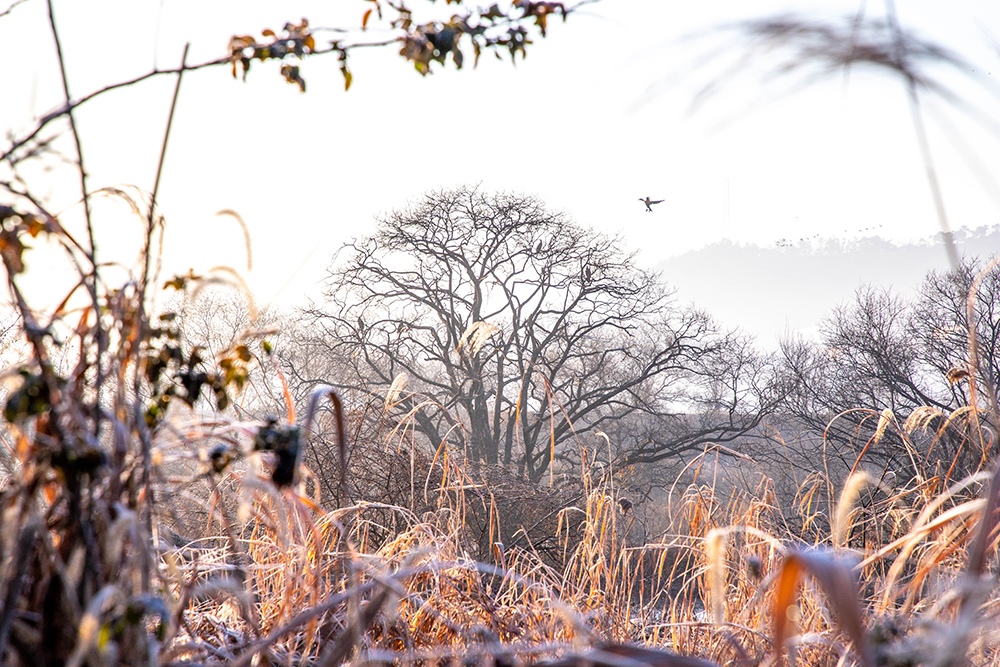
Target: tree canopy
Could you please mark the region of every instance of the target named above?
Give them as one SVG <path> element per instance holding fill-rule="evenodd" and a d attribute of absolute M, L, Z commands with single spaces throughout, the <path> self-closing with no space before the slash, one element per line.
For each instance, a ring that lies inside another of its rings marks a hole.
<path fill-rule="evenodd" d="M 617 240 L 584 228 L 529 196 L 505 193 L 488 194 L 475 187 L 429 193 L 416 204 L 383 218 L 374 234 L 345 246 L 346 257 L 330 269 L 325 303 L 307 311 L 322 356 L 340 358 L 348 372 L 340 386 L 383 392 L 397 419 L 413 417 L 417 429 L 434 448 L 447 441 L 473 458 L 491 463 L 515 464 L 531 479 L 541 478 L 555 459 L 573 460 L 580 456 L 580 438 L 587 433 L 614 429 L 630 441 L 618 443 L 625 462 L 653 461 L 713 441 L 732 439 L 751 430 L 774 405 L 764 361 L 743 340 L 719 329 L 707 315 L 694 307 L 681 307 L 655 274 L 639 268 Z"/>
<path fill-rule="evenodd" d="M 1000 300 L 1000 279 L 993 267 L 983 267 L 977 260 L 965 259 L 956 271 L 929 273 L 915 298 L 906 299 L 885 289 L 866 286 L 857 291 L 854 301 L 836 309 L 820 326 L 821 340 L 814 342 L 798 339 L 785 340 L 782 349 L 789 376 L 797 378 L 799 385 L 788 404 L 789 412 L 816 432 L 822 432 L 849 470 L 862 453 L 865 462 L 912 477 L 925 475 L 925 466 L 943 465 L 942 473 L 958 477 L 982 464 L 985 454 L 975 442 L 979 428 L 962 415 L 974 402 L 981 408 L 996 409 L 995 379 L 1000 368 L 1000 324 L 996 315 Z M 897 426 L 866 445 L 867 434 L 883 414 L 891 415 Z M 903 431 L 908 431 L 930 450 L 913 453 L 902 442 Z M 984 416 L 983 425 L 992 426 Z"/>

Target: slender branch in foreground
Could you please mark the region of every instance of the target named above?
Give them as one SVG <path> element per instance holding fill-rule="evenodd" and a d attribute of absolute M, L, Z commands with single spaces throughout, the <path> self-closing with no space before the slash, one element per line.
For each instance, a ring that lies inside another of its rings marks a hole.
<path fill-rule="evenodd" d="M 371 591 L 381 584 L 387 589 L 394 588 L 398 594 L 405 595 L 406 591 L 398 585 L 399 581 L 413 576 L 427 569 L 427 565 L 420 565 L 393 573 L 388 577 L 378 577 L 374 580 L 350 590 L 334 595 L 321 604 L 301 612 L 287 622 L 253 645 L 233 661 L 231 667 L 243 667 L 251 663 L 256 655 L 275 643 L 282 637 L 344 603 L 351 597 L 355 595 L 362 595 Z"/>
<path fill-rule="evenodd" d="M 183 65 L 179 68 L 163 69 L 156 68 L 142 75 L 101 88 L 73 101 L 68 92 L 64 66 L 63 71 L 64 90 L 66 94 L 66 103 L 42 117 L 31 131 L 19 139 L 15 140 L 0 156 L 0 161 L 15 163 L 14 154 L 20 149 L 35 139 L 44 128 L 54 121 L 64 116 L 70 116 L 72 126 L 72 113 L 76 108 L 97 97 L 114 90 L 131 86 L 155 77 L 178 74 L 185 71 L 194 71 L 221 65 L 228 65 L 234 63 L 234 56 L 231 54 L 191 66 Z M 329 47 L 311 49 L 307 55 L 314 56 L 335 53 L 342 55 L 357 48 L 383 47 L 398 43 L 405 40 L 406 35 L 402 34 L 391 38 L 375 41 L 363 41 L 347 44 L 335 41 Z M 583 0 L 562 10 L 564 18 L 587 5 L 596 3 L 600 0 Z M 1 17 L 26 0 L 19 0 L 1 15 Z M 56 40 L 61 66 L 63 62 L 58 36 Z M 322 30 L 339 31 L 331 28 L 316 28 L 313 32 Z M 523 16 L 511 22 L 525 20 L 529 16 Z M 51 0 L 48 0 L 51 21 Z M 55 36 L 55 26 L 53 21 L 52 29 Z"/>
<path fill-rule="evenodd" d="M 5 10 L 0 13 L 0 19 L 7 15 L 11 13 L 16 7 L 22 4 L 28 0 L 17 0 L 12 4 Z"/>
<path fill-rule="evenodd" d="M 137 304 L 138 310 L 137 325 L 139 329 L 138 340 L 145 340 L 147 332 L 146 291 L 153 254 L 151 245 L 155 218 L 156 202 L 171 129 L 190 44 L 185 44 L 181 65 L 172 99 L 149 206 L 144 253 L 144 263 L 139 287 Z M 147 534 L 153 535 L 152 514 L 152 507 L 155 501 L 152 479 L 151 441 L 148 429 L 141 429 L 142 459 L 142 486 L 147 494 L 147 501 L 144 505 L 143 514 Z M 137 397 L 140 393 L 143 360 L 137 359 L 134 387 Z M 142 587 L 144 592 L 148 592 L 150 584 L 149 574 L 152 569 L 151 564 L 142 570 Z M 141 402 L 135 401 L 135 413 L 136 424 L 143 421 Z M 148 557 L 148 551 L 142 553 Z"/>
<path fill-rule="evenodd" d="M 52 122 L 64 116 L 70 115 L 77 108 L 93 99 L 111 91 L 131 86 L 153 78 L 161 76 L 178 75 L 184 72 L 194 71 L 221 65 L 231 64 L 232 60 L 230 56 L 226 56 L 194 65 L 165 69 L 154 69 L 140 76 L 103 87 L 84 96 L 75 101 L 70 100 L 68 96 L 65 104 L 42 117 L 38 122 L 33 130 L 20 139 L 14 142 L 4 153 L 0 154 L 0 161 L 14 162 L 13 157 L 14 153 L 37 137 L 40 132 Z M 365 42 L 336 48 L 318 49 L 309 55 L 323 55 L 344 50 L 367 47 L 386 46 L 394 43 L 399 40 L 393 39 L 376 42 Z"/>
<path fill-rule="evenodd" d="M 77 154 L 77 164 L 81 185 L 85 218 L 90 248 L 89 254 L 92 264 L 96 264 L 96 248 L 94 239 L 87 182 L 87 177 L 80 138 L 74 117 L 72 99 L 69 88 L 65 65 L 65 60 L 55 21 L 52 0 L 47 0 L 49 22 L 57 53 L 63 91 L 66 102 L 65 109 L 65 114 L 68 118 Z"/>
<path fill-rule="evenodd" d="M 929 187 L 931 192 L 942 233 L 942 238 L 952 271 L 957 271 L 960 267 L 960 260 L 945 209 L 943 196 L 937 175 L 923 118 L 917 84 L 913 75 L 900 66 L 899 71 L 904 74 L 907 85 L 909 107 L 914 126 Z M 893 0 L 886 0 L 887 13 L 895 41 L 896 57 L 900 63 L 904 60 L 906 47 Z"/>
<path fill-rule="evenodd" d="M 168 116 L 167 124 L 162 144 L 150 203 L 149 218 L 149 231 L 151 232 L 155 215 L 154 211 L 160 184 L 167 146 L 173 121 L 181 83 L 185 69 L 190 42 L 184 48 L 181 67 L 178 73 L 177 81 Z M 149 238 L 147 234 L 147 273 L 149 261 Z"/>
<path fill-rule="evenodd" d="M 71 97 L 65 65 L 65 60 L 56 24 L 51 0 L 47 0 L 49 22 L 57 53 L 64 95 L 68 109 L 66 113 L 68 118 L 77 154 L 77 167 L 79 176 L 89 248 L 85 253 L 91 265 L 89 272 L 84 276 L 84 282 L 96 312 L 100 312 L 101 306 L 97 291 L 97 272 L 96 245 L 93 227 L 85 164 L 81 142 L 71 104 Z M 107 346 L 107 339 L 98 316 L 95 322 L 95 337 L 97 345 L 95 364 L 96 377 L 94 386 L 96 406 L 101 404 L 104 381 L 103 359 Z M 99 437 L 103 425 L 101 411 L 97 410 L 94 415 L 93 431 L 94 437 Z"/>

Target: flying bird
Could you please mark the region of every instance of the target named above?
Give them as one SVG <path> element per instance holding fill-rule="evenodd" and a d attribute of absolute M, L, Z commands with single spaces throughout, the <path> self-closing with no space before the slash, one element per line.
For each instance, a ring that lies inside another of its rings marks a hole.
<path fill-rule="evenodd" d="M 638 199 L 645 204 L 646 208 L 646 212 L 652 212 L 652 205 L 661 203 L 665 200 L 651 200 L 649 196 Z"/>

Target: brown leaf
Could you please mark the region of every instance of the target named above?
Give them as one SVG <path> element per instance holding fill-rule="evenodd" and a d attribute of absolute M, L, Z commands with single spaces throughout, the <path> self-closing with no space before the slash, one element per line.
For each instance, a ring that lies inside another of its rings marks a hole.
<path fill-rule="evenodd" d="M 968 370 L 965 368 L 958 367 L 948 370 L 947 377 L 949 384 L 953 385 L 962 380 L 968 378 L 969 374 Z"/>
<path fill-rule="evenodd" d="M 800 567 L 800 561 L 794 552 L 785 557 L 780 567 L 775 587 L 774 602 L 772 612 L 774 645 L 778 653 L 778 663 L 780 667 L 787 637 L 791 634 L 790 629 L 789 609 L 794 605 L 799 581 Z"/>
<path fill-rule="evenodd" d="M 27 226 L 27 231 L 32 238 L 36 238 L 40 232 L 46 230 L 45 224 L 39 219 L 33 216 L 26 216 L 24 219 Z"/>
<path fill-rule="evenodd" d="M 306 92 L 306 85 L 304 80 L 302 77 L 298 66 L 290 65 L 283 65 L 280 70 L 280 72 L 285 78 L 288 83 L 295 83 L 300 87 L 300 92 Z"/>
<path fill-rule="evenodd" d="M 0 254 L 10 274 L 16 274 L 24 272 L 24 265 L 22 255 L 26 247 L 19 238 L 16 231 L 5 230 L 0 233 Z"/>
<path fill-rule="evenodd" d="M 826 596 L 829 606 L 836 616 L 841 629 L 853 643 L 862 667 L 870 667 L 872 662 L 861 616 L 858 587 L 850 566 L 844 559 L 836 558 L 831 552 L 818 549 L 791 551 L 786 555 L 779 570 L 772 613 L 774 625 L 774 644 L 778 654 L 778 665 L 782 665 L 785 643 L 790 634 L 789 610 L 795 605 L 800 575 L 805 572 L 813 576 Z"/>

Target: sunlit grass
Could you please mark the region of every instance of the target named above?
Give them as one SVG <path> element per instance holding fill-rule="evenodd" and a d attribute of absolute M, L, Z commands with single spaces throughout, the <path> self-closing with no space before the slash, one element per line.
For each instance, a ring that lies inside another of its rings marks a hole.
<path fill-rule="evenodd" d="M 533 484 L 509 469 L 469 461 L 443 444 L 424 450 L 412 438 L 415 410 L 393 423 L 385 413 L 407 389 L 402 379 L 352 412 L 330 388 L 310 389 L 297 416 L 292 390 L 251 310 L 248 329 L 212 355 L 180 341 L 184 315 L 166 313 L 141 325 L 143 296 L 127 285 L 100 296 L 100 318 L 86 305 L 55 314 L 44 328 L 22 302 L 24 358 L 9 371 L 5 471 L 0 490 L 0 649 L 7 664 L 328 665 L 344 663 L 436 664 L 461 659 L 477 664 L 638 665 L 729 665 L 1000 665 L 996 574 L 998 483 L 991 407 L 971 405 L 949 414 L 919 408 L 904 420 L 866 408 L 856 435 L 864 444 L 845 478 L 831 479 L 820 448 L 813 471 L 797 489 L 780 489 L 766 468 L 734 449 L 724 450 L 755 486 L 724 485 L 709 462 L 717 446 L 686 463 L 657 514 L 664 521 L 655 535 L 634 530 L 637 509 L 613 469 L 592 464 L 584 447 L 571 485 Z M 913 472 L 911 478 L 870 469 L 866 453 L 890 433 L 899 440 Z M 964 450 L 943 461 L 913 443 L 914 433 L 935 440 L 947 429 L 964 437 Z M 284 416 L 258 420 L 243 411 L 248 391 L 284 401 Z M 194 300 L 213 279 L 191 275 L 169 282 Z M 976 372 L 956 373 L 953 382 L 975 382 Z"/>
<path fill-rule="evenodd" d="M 628 520 L 611 481 L 584 478 L 584 501 L 560 512 L 559 531 L 578 530 L 566 541 L 562 569 L 544 562 L 528 548 L 510 548 L 497 541 L 486 558 L 474 558 L 463 521 L 464 491 L 474 481 L 457 465 L 446 470 L 437 510 L 419 517 L 404 507 L 360 503 L 327 511 L 291 490 L 268 490 L 266 480 L 230 489 L 251 507 L 238 530 L 247 558 L 249 612 L 239 610 L 232 594 L 189 602 L 187 627 L 175 641 L 176 646 L 211 645 L 197 653 L 200 660 L 248 661 L 247 651 L 266 652 L 272 660 L 303 664 L 349 642 L 337 655 L 407 664 L 458 655 L 530 661 L 574 654 L 599 663 L 605 653 L 586 652 L 592 647 L 622 652 L 614 644 L 637 644 L 725 664 L 756 664 L 787 659 L 806 664 L 960 664 L 967 651 L 971 664 L 998 664 L 995 627 L 998 599 L 993 576 L 977 577 L 968 571 L 970 550 L 981 525 L 987 470 L 943 488 L 933 478 L 890 489 L 862 471 L 850 477 L 831 501 L 832 516 L 818 519 L 809 501 L 782 508 L 766 477 L 754 492 L 719 497 L 711 485 L 695 483 L 678 496 L 672 524 L 655 542 L 629 544 Z M 219 565 L 231 550 L 205 549 L 186 565 L 210 580 L 229 570 Z M 393 532 L 394 538 L 375 545 L 370 536 Z M 385 526 L 386 511 L 397 519 Z M 987 551 L 994 555 L 996 534 Z M 788 525 L 804 527 L 793 535 Z"/>

